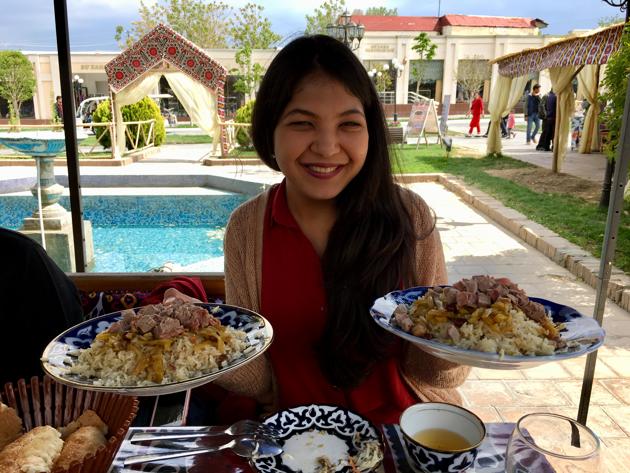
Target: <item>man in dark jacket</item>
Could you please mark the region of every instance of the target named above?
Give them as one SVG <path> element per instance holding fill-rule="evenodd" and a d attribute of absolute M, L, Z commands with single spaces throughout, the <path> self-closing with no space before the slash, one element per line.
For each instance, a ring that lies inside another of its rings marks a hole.
<path fill-rule="evenodd" d="M 544 109 L 546 114 L 543 131 L 540 141 L 536 149 L 543 151 L 552 151 L 552 143 L 554 139 L 556 116 L 556 106 L 557 98 L 552 88 L 549 93 L 542 98 L 542 102 L 544 105 Z"/>
<path fill-rule="evenodd" d="M 538 114 L 540 100 L 540 84 L 535 84 L 532 89 L 532 93 L 528 97 L 525 117 L 527 121 L 526 142 L 527 144 L 536 143 L 536 134 L 538 133 L 540 126 L 540 122 Z"/>
<path fill-rule="evenodd" d="M 0 311 L 3 338 L 0 348 L 0 387 L 6 382 L 15 382 L 19 379 L 43 374 L 41 367 L 40 358 L 45 347 L 54 337 L 70 327 L 83 321 L 83 314 L 77 289 L 72 282 L 47 254 L 45 250 L 36 242 L 23 234 L 6 229 L 0 228 Z"/>

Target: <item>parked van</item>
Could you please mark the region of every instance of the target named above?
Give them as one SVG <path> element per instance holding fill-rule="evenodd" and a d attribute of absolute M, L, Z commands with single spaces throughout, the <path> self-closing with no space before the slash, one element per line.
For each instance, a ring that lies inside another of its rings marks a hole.
<path fill-rule="evenodd" d="M 84 100 L 80 103 L 75 114 L 77 126 L 87 123 L 92 123 L 92 115 L 96 109 L 99 103 L 110 98 L 109 96 L 94 96 L 96 97 L 91 97 Z M 151 94 L 149 95 L 160 107 L 160 100 L 173 98 L 172 94 Z"/>

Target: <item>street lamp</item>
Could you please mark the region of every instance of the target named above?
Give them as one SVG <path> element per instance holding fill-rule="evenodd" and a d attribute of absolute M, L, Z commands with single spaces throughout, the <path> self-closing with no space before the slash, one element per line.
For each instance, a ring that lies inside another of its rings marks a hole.
<path fill-rule="evenodd" d="M 326 29 L 328 35 L 342 42 L 352 50 L 357 50 L 364 35 L 365 28 L 364 25 L 355 23 L 351 21 L 351 14 L 346 10 L 339 18 L 336 24 L 329 24 Z"/>
<path fill-rule="evenodd" d="M 397 107 L 396 109 L 397 99 L 397 88 L 398 80 L 402 74 L 405 67 L 403 63 L 399 62 L 397 58 L 393 58 L 391 61 L 395 79 L 394 90 L 394 122 L 398 122 Z"/>
<path fill-rule="evenodd" d="M 80 103 L 82 85 L 84 81 L 85 80 L 78 75 L 74 75 L 73 80 L 73 88 L 74 92 L 75 106 L 78 107 Z"/>

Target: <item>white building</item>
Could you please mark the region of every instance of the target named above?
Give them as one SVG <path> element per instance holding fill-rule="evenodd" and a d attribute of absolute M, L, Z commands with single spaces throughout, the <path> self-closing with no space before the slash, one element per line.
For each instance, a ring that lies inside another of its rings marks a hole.
<path fill-rule="evenodd" d="M 431 96 L 440 102 L 445 94 L 463 100 L 462 90 L 458 90 L 457 69 L 460 61 L 485 61 L 496 57 L 530 48 L 537 48 L 559 38 L 543 35 L 541 31 L 547 24 L 542 20 L 526 18 L 450 15 L 437 17 L 395 16 L 375 16 L 353 15 L 352 21 L 365 25 L 365 34 L 356 53 L 368 70 L 379 65 L 390 64 L 393 58 L 404 65 L 402 72 L 395 80 L 395 101 L 400 104 L 408 103 L 410 90 L 416 91 L 416 82 L 411 71 L 419 57 L 413 49 L 414 39 L 420 32 L 426 32 L 437 47 L 435 57 L 427 66 L 419 88 L 421 94 Z M 22 116 L 40 119 L 51 119 L 54 99 L 60 93 L 59 66 L 56 52 L 34 52 L 24 51 L 34 66 L 37 87 L 32 103 L 27 103 Z M 119 51 L 104 51 L 71 53 L 72 72 L 82 80 L 74 82 L 78 94 L 83 97 L 108 94 L 108 86 L 104 68 L 105 64 L 117 55 Z M 234 58 L 235 51 L 230 49 L 208 50 L 208 54 L 229 70 L 237 67 Z M 276 50 L 255 50 L 252 58 L 265 67 L 275 55 Z M 544 76 L 531 78 L 540 81 L 544 90 L 549 88 L 549 79 Z M 233 106 L 230 102 L 230 85 L 233 80 L 228 80 L 226 96 L 228 107 Z M 488 96 L 491 78 L 483 86 Z M 497 75 L 495 66 L 492 72 L 492 79 Z M 7 113 L 0 108 L 2 115 Z"/>
<path fill-rule="evenodd" d="M 435 56 L 426 69 L 420 87 L 421 95 L 428 95 L 440 102 L 445 94 L 463 100 L 462 91 L 458 89 L 457 71 L 459 62 L 465 60 L 488 60 L 496 57 L 530 48 L 539 48 L 559 38 L 541 34 L 541 30 L 547 25 L 543 20 L 529 18 L 451 15 L 437 17 L 395 16 L 375 16 L 353 15 L 352 21 L 363 24 L 365 28 L 365 34 L 357 51 L 359 57 L 369 70 L 377 65 L 390 64 L 394 58 L 405 66 L 395 84 L 397 103 L 408 103 L 408 92 L 416 90 L 415 80 L 411 72 L 415 61 L 419 61 L 419 55 L 412 49 L 414 38 L 421 32 L 425 32 L 437 47 Z M 497 73 L 495 65 L 491 76 L 484 85 L 485 95 L 488 95 L 491 80 L 495 78 Z M 533 76 L 543 84 L 543 91 L 551 86 L 548 77 Z"/>

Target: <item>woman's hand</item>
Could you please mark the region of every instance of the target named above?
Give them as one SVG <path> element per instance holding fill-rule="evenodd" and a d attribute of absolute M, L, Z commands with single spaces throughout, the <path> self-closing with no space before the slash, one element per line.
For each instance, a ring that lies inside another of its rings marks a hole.
<path fill-rule="evenodd" d="M 202 303 L 200 300 L 187 295 L 174 288 L 168 288 L 164 293 L 163 300 L 163 304 L 167 305 L 172 303 L 178 300 L 180 301 L 194 303 Z"/>

